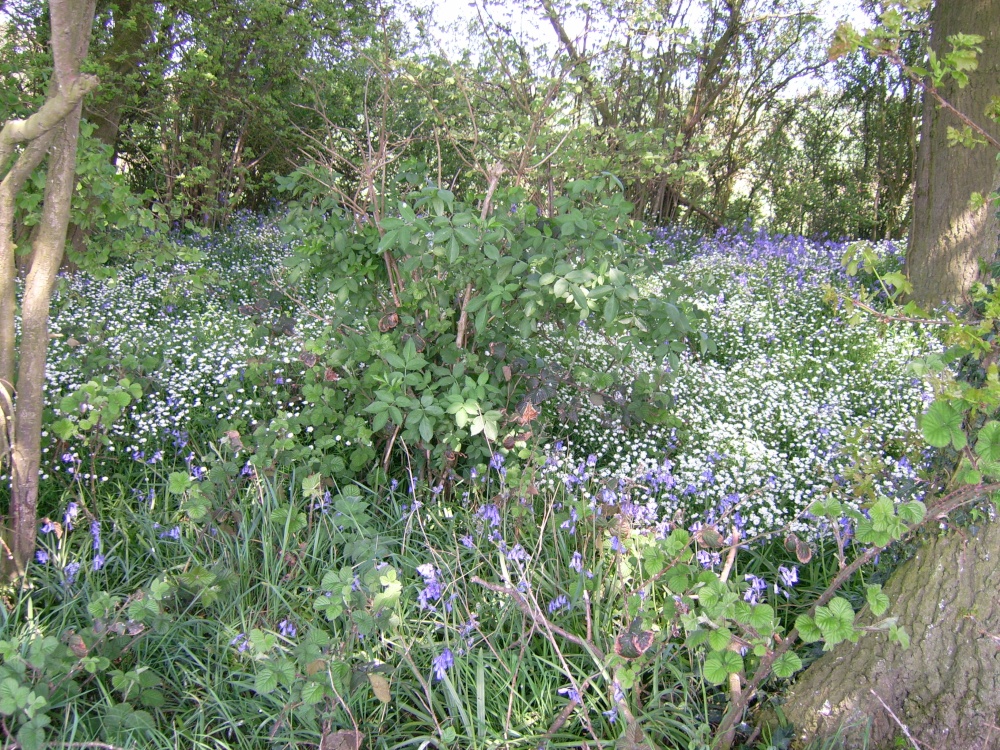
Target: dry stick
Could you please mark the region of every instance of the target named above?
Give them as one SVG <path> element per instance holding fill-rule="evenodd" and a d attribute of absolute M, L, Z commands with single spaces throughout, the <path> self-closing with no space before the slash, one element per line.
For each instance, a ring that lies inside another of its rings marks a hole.
<path fill-rule="evenodd" d="M 911 735 L 907 726 L 903 724 L 892 710 L 874 689 L 870 689 L 869 691 L 879 702 L 899 727 L 904 735 L 910 742 L 916 750 L 921 750 L 921 746 Z"/>

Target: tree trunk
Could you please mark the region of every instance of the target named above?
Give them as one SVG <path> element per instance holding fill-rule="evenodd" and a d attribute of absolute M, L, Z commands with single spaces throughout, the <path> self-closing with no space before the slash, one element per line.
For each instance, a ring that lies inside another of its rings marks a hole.
<path fill-rule="evenodd" d="M 47 355 L 49 306 L 52 289 L 63 257 L 73 191 L 76 183 L 76 154 L 83 95 L 96 86 L 96 79 L 80 75 L 80 66 L 87 52 L 94 15 L 95 0 L 49 0 L 52 32 L 53 72 L 49 98 L 42 110 L 61 115 L 60 119 L 35 119 L 35 133 L 28 127 L 34 118 L 23 121 L 23 126 L 9 123 L 0 134 L 0 156 L 6 151 L 11 134 L 21 129 L 21 141 L 51 140 L 41 219 L 33 244 L 31 267 L 26 279 L 21 309 L 21 333 L 12 414 L 5 415 L 13 422 L 13 444 L 9 446 L 11 466 L 11 495 L 5 552 L 0 563 L 7 578 L 21 576 L 35 549 L 41 430 L 44 407 L 45 364 Z M 12 248 L 8 233 L 0 244 L 3 254 L 1 272 L 3 299 L 0 309 L 6 315 L 14 314 L 9 300 L 13 284 Z M 34 159 L 42 145 L 30 144 L 20 158 Z M 1 366 L 7 376 L 13 360 L 11 351 L 4 351 Z M 5 178 L 21 179 L 16 165 Z M 9 329 L 8 321 L 3 321 L 0 331 Z M 9 231 L 7 220 L 0 222 Z M 0 208 L 7 209 L 6 200 Z"/>
<path fill-rule="evenodd" d="M 945 302 L 961 303 L 979 274 L 979 260 L 992 261 L 996 254 L 1000 229 L 993 206 L 970 207 L 970 196 L 975 191 L 987 197 L 998 185 L 997 162 L 992 148 L 983 145 L 972 148 L 948 145 L 948 126 L 961 130 L 963 125 L 955 115 L 939 107 L 933 97 L 925 94 L 921 139 L 918 152 L 910 245 L 907 256 L 907 269 L 917 303 L 929 307 Z M 939 0 L 932 11 L 932 47 L 941 57 L 951 49 L 946 37 L 958 33 L 983 35 L 978 69 L 970 74 L 968 85 L 961 89 L 950 79 L 939 91 L 944 99 L 996 137 L 1000 135 L 1000 127 L 983 114 L 996 91 L 996 82 L 1000 76 L 1000 0 L 963 0 L 959 2 Z"/>
<path fill-rule="evenodd" d="M 860 746 L 863 733 L 870 730 L 872 748 L 888 747 L 895 737 L 904 737 L 904 746 L 911 748 L 900 723 L 922 747 L 935 750 L 998 750 L 1000 744 L 1000 585 L 1000 522 L 956 532 L 934 538 L 892 576 L 884 589 L 893 605 L 884 617 L 897 617 L 911 637 L 911 647 L 905 651 L 882 634 L 864 634 L 857 644 L 842 643 L 809 667 L 789 694 L 783 710 L 804 741 L 845 731 L 846 747 Z"/>

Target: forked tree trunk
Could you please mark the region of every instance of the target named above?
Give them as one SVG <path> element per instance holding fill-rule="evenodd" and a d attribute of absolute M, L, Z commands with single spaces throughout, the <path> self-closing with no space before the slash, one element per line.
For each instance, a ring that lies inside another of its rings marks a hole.
<path fill-rule="evenodd" d="M 8 398 L 1 403 L 5 433 L 13 436 L 12 445 L 0 445 L 10 453 L 11 499 L 6 526 L 5 548 L 0 563 L 6 578 L 21 576 L 35 549 L 41 430 L 44 405 L 45 365 L 47 355 L 50 296 L 64 253 L 71 201 L 76 182 L 75 167 L 82 97 L 96 85 L 96 79 L 80 75 L 80 66 L 87 53 L 96 0 L 49 0 L 52 33 L 53 75 L 46 104 L 35 117 L 8 123 L 0 133 L 0 169 L 5 169 L 16 142 L 29 143 L 0 185 L 0 225 L 5 233 L 0 241 L 0 311 L 6 318 L 0 322 L 0 378 Z M 15 188 L 23 184 L 24 172 L 37 164 L 48 144 L 49 154 L 41 219 L 33 244 L 31 266 L 25 281 L 21 310 L 21 338 L 16 355 L 16 381 L 11 405 L 9 378 L 14 369 L 13 306 L 14 265 L 10 215 Z"/>
<path fill-rule="evenodd" d="M 932 96 L 925 95 L 921 137 L 918 149 L 912 225 L 906 262 L 908 276 L 914 287 L 914 298 L 923 306 L 931 307 L 946 302 L 961 303 L 980 274 L 979 261 L 993 261 L 997 251 L 999 226 L 994 205 L 970 206 L 970 196 L 976 191 L 986 198 L 998 185 L 998 170 L 993 147 L 982 145 L 972 148 L 949 146 L 948 128 L 962 129 L 964 125 L 953 113 L 941 108 Z M 961 89 L 951 80 L 939 89 L 943 98 L 994 137 L 1000 137 L 1000 127 L 986 116 L 985 112 L 995 94 L 1000 73 L 1000 0 L 938 0 L 932 12 L 932 47 L 941 57 L 952 49 L 946 38 L 956 33 L 975 34 L 983 37 L 978 69 L 970 74 L 968 85 Z"/>
<path fill-rule="evenodd" d="M 974 529 L 951 532 L 928 543 L 892 576 L 885 589 L 893 605 L 883 617 L 897 617 L 911 637 L 911 647 L 905 651 L 881 634 L 863 634 L 857 644 L 842 643 L 809 667 L 790 692 L 782 709 L 804 741 L 842 731 L 848 748 L 860 747 L 863 734 L 870 730 L 873 748 L 897 747 L 893 739 L 900 738 L 902 747 L 913 747 L 900 725 L 905 725 L 912 739 L 928 750 L 998 750 L 1000 744 L 1000 523 L 996 522 Z"/>

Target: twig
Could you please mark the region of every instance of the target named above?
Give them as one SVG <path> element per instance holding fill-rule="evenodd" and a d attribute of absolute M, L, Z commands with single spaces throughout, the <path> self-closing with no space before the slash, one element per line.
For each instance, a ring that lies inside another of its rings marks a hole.
<path fill-rule="evenodd" d="M 899 727 L 904 735 L 916 750 L 921 750 L 921 746 L 911 735 L 907 726 L 899 720 L 897 716 L 881 697 L 873 688 L 868 691 L 876 698 L 886 711 Z"/>

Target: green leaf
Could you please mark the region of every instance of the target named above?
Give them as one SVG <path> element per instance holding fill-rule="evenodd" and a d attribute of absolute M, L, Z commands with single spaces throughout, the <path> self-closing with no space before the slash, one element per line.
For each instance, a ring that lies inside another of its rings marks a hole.
<path fill-rule="evenodd" d="M 22 750 L 41 750 L 46 744 L 46 731 L 44 726 L 37 723 L 33 720 L 21 726 L 17 733 L 17 738 Z"/>
<path fill-rule="evenodd" d="M 882 586 L 878 584 L 873 584 L 866 587 L 866 599 L 873 615 L 877 617 L 881 615 L 888 609 L 890 602 L 888 597 L 882 590 Z"/>
<path fill-rule="evenodd" d="M 774 624 L 774 610 L 769 604 L 759 604 L 754 606 L 748 624 L 762 634 L 767 634 L 773 631 Z"/>
<path fill-rule="evenodd" d="M 926 506 L 920 501 L 910 501 L 899 506 L 898 511 L 899 517 L 908 524 L 917 524 L 923 521 L 926 514 Z"/>
<path fill-rule="evenodd" d="M 976 453 L 988 461 L 993 462 L 1000 461 L 1000 422 L 996 421 L 989 421 L 980 429 L 975 447 Z"/>
<path fill-rule="evenodd" d="M 327 696 L 329 692 L 323 683 L 311 681 L 308 681 L 303 684 L 301 691 L 302 702 L 308 705 L 322 702 Z"/>
<path fill-rule="evenodd" d="M 182 472 L 171 472 L 169 478 L 168 491 L 173 494 L 182 494 L 189 489 L 193 482 L 189 474 Z"/>
<path fill-rule="evenodd" d="M 709 642 L 710 648 L 714 651 L 721 651 L 727 648 L 732 639 L 732 634 L 729 629 L 724 627 L 711 631 L 709 635 Z"/>
<path fill-rule="evenodd" d="M 255 679 L 254 690 L 259 694 L 267 694 L 272 692 L 278 687 L 278 673 L 270 663 L 265 663 L 260 666 Z"/>
<path fill-rule="evenodd" d="M 962 429 L 962 415 L 949 404 L 942 401 L 935 401 L 924 414 L 921 420 L 921 429 L 925 438 L 930 445 L 941 448 L 946 446 L 959 436 L 963 436 Z"/>
<path fill-rule="evenodd" d="M 727 650 L 719 652 L 712 652 L 706 657 L 703 670 L 704 678 L 712 684 L 722 684 L 727 680 L 730 674 L 737 673 L 743 670 L 743 661 L 740 655 L 732 651 Z"/>
<path fill-rule="evenodd" d="M 772 666 L 773 673 L 780 678 L 786 678 L 790 677 L 802 669 L 802 663 L 800 658 L 793 652 L 785 652 L 777 657 Z"/>
<path fill-rule="evenodd" d="M 807 615 L 801 615 L 796 619 L 795 628 L 798 632 L 801 639 L 804 643 L 810 643 L 822 640 L 823 634 L 813 619 L 813 618 Z"/>

